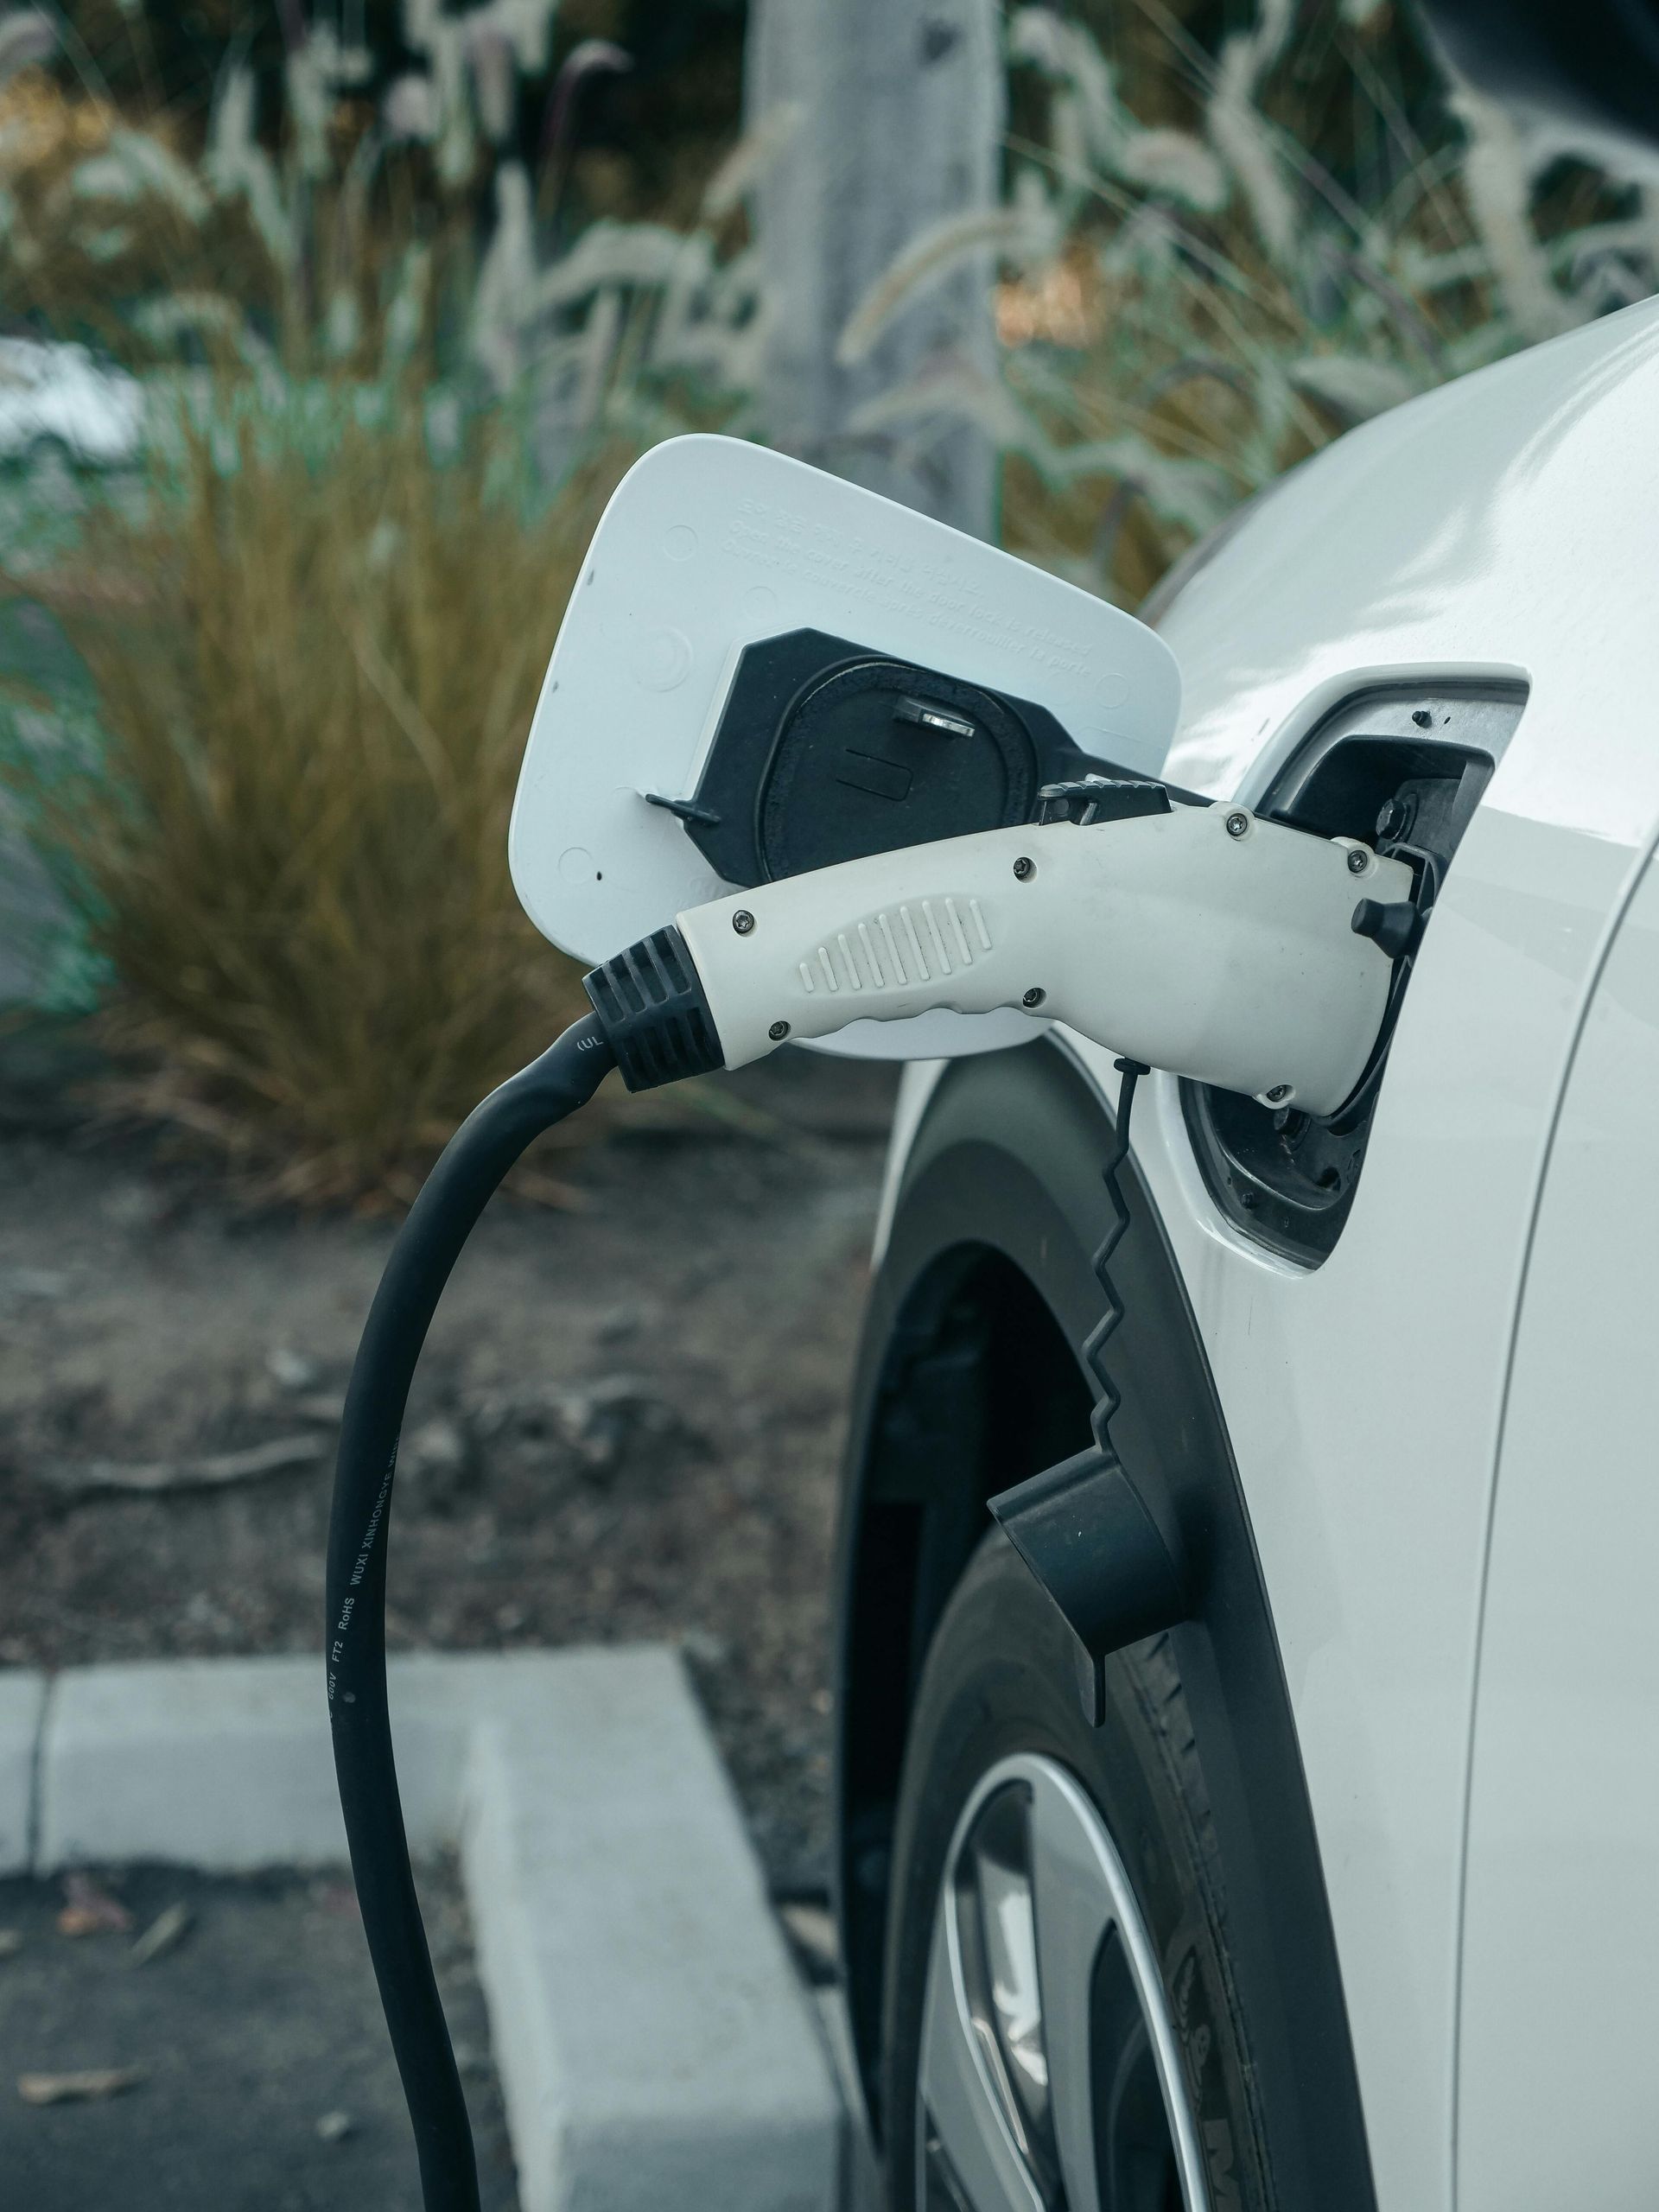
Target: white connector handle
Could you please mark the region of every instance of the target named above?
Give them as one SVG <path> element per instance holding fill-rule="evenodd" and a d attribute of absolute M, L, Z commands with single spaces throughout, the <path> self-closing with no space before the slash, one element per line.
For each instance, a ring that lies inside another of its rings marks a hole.
<path fill-rule="evenodd" d="M 1008 1007 L 1064 1023 L 1102 1046 L 1178 1074 L 1318 1114 L 1333 1112 L 1357 1084 L 1382 1025 L 1392 970 L 1389 957 L 1351 926 L 1357 899 L 1403 900 L 1411 895 L 1410 870 L 1352 842 L 1325 840 L 1218 804 L 1081 827 L 1067 823 L 1000 830 L 874 855 L 733 894 L 677 916 L 730 1067 L 760 1058 L 782 1041 L 824 1038 L 857 1019 L 898 1019 L 943 1007 L 976 1014 Z"/>

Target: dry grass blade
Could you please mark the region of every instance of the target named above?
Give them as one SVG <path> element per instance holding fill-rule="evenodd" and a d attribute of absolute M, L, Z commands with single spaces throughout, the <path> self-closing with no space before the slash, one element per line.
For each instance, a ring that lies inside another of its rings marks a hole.
<path fill-rule="evenodd" d="M 842 366 L 857 366 L 869 356 L 894 315 L 929 286 L 950 275 L 964 262 L 992 256 L 1012 261 L 1037 261 L 1058 244 L 1056 226 L 1046 210 L 1017 204 L 945 218 L 925 230 L 896 257 L 858 303 L 838 338 L 835 356 Z"/>
<path fill-rule="evenodd" d="M 176 1948 L 188 1933 L 194 1920 L 189 1906 L 178 1900 L 161 1911 L 133 1943 L 128 1954 L 128 1964 L 134 1968 L 141 1967 Z"/>
<path fill-rule="evenodd" d="M 65 2102 L 100 2101 L 125 2092 L 141 2084 L 147 2077 L 143 2067 L 118 2067 L 59 2073 L 29 2073 L 17 2077 L 17 2092 L 23 2102 L 41 2107 Z"/>
<path fill-rule="evenodd" d="M 1632 181 L 1612 175 L 1543 179 L 1521 131 L 1491 103 L 1447 83 L 1395 10 L 1343 20 L 1303 0 L 1260 0 L 1248 28 L 1231 28 L 1213 55 L 1196 43 L 1183 13 L 1141 0 L 1141 86 L 1191 129 L 1138 116 L 1134 101 L 1109 86 L 1109 126 L 1078 132 L 1075 114 L 1100 108 L 1103 66 L 1085 32 L 1035 8 L 1017 11 L 1010 35 L 1015 66 L 1039 73 L 1020 111 L 1033 125 L 1009 140 L 1015 188 L 1052 194 L 1066 217 L 1067 244 L 1052 265 L 1002 285 L 1004 542 L 1122 603 L 1135 604 L 1211 519 L 1261 489 L 1345 429 L 1443 380 L 1650 290 L 1656 275 L 1655 236 L 1626 230 L 1639 207 Z"/>

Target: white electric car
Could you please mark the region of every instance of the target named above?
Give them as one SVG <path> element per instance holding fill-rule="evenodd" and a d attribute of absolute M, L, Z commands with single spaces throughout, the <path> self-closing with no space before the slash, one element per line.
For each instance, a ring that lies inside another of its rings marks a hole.
<path fill-rule="evenodd" d="M 855 1393 L 840 1550 L 836 1889 L 853 2042 L 891 2212 L 1628 2212 L 1659 2203 L 1649 2014 L 1659 1974 L 1659 1459 L 1652 1135 L 1659 1071 L 1659 301 L 1603 320 L 1382 416 L 1300 468 L 1174 575 L 1151 628 L 999 552 L 779 455 L 715 437 L 671 441 L 637 465 L 602 519 L 550 661 L 514 809 L 512 865 L 525 907 L 554 940 L 588 957 L 597 1027 L 550 1055 L 609 1050 L 635 1088 L 799 1042 L 906 1058 Z M 1121 1165 L 1122 1068 L 1140 1081 Z"/>
<path fill-rule="evenodd" d="M 1093 1387 L 1078 1351 L 1103 1310 L 1091 1256 L 1104 1233 L 1116 1077 L 1109 1052 L 1058 1027 L 1015 1048 L 912 1065 L 904 1077 L 857 1390 L 840 1566 L 838 1896 L 855 2045 L 893 2212 L 1634 2212 L 1659 2202 L 1654 2009 L 1659 1986 L 1659 1318 L 1655 1130 L 1659 1099 L 1659 329 L 1649 302 L 1402 407 L 1303 467 L 1180 575 L 1156 619 L 1185 681 L 1169 780 L 1319 834 L 1412 856 L 1438 892 L 1378 1075 L 1325 1119 L 1154 1072 L 1135 1109 L 1128 1233 L 1111 1265 L 1124 1316 L 1110 1346 L 1122 1460 L 1193 1565 L 1192 1618 L 1107 1661 L 1104 1720 L 1085 1719 L 1065 1624 L 985 1511 L 989 1496 L 1088 1445 Z"/>

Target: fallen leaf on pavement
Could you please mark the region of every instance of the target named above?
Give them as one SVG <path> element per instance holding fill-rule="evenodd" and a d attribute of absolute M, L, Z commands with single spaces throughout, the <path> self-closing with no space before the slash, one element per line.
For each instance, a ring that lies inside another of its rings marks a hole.
<path fill-rule="evenodd" d="M 778 1909 L 787 1935 L 815 1980 L 831 1980 L 838 1974 L 839 1956 L 837 1936 L 833 1918 L 827 1908 L 805 1900 L 782 1903 Z"/>
<path fill-rule="evenodd" d="M 129 1955 L 130 1962 L 134 1967 L 144 1965 L 174 1948 L 192 1926 L 193 1916 L 187 1904 L 177 1902 L 162 1910 L 134 1942 Z"/>
<path fill-rule="evenodd" d="M 126 1932 L 132 1926 L 132 1916 L 124 1905 L 82 1872 L 70 1872 L 64 1879 L 65 1903 L 57 1917 L 58 1932 L 65 1936 L 78 1937 L 101 1932 Z"/>
<path fill-rule="evenodd" d="M 332 2143 L 344 2140 L 354 2132 L 354 2123 L 349 2114 L 342 2111 L 335 2110 L 322 2115 L 315 2124 L 317 2136 L 325 2142 Z"/>
<path fill-rule="evenodd" d="M 124 2067 L 53 2074 L 25 2074 L 17 2079 L 17 2091 L 23 2102 L 42 2107 L 68 2101 L 99 2100 L 117 2095 L 137 2085 L 146 2077 L 143 2068 Z"/>

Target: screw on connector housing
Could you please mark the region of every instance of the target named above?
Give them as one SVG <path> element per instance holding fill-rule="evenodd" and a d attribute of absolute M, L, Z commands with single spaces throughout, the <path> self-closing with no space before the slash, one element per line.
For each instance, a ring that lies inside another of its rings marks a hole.
<path fill-rule="evenodd" d="M 1241 838 L 1246 835 L 1250 825 L 1250 819 L 1248 814 L 1242 810 L 1235 810 L 1229 813 L 1225 818 L 1225 827 L 1229 836 L 1236 839 Z"/>
<path fill-rule="evenodd" d="M 1370 855 L 1364 849 L 1358 847 L 1350 849 L 1347 863 L 1349 873 L 1356 874 L 1365 873 L 1370 864 Z"/>
<path fill-rule="evenodd" d="M 1025 881 L 1030 880 L 1035 874 L 1034 863 L 1029 857 L 1020 856 L 1013 863 L 1013 872 L 1017 880 Z"/>
<path fill-rule="evenodd" d="M 780 1042 L 789 1035 L 791 1025 L 786 1020 L 779 1020 L 771 1024 L 768 1030 L 768 1037 L 772 1041 Z"/>
<path fill-rule="evenodd" d="M 1289 1095 L 1291 1086 L 1287 1084 L 1280 1084 L 1268 1089 L 1264 1095 L 1267 1101 L 1270 1103 L 1276 1102 L 1284 1098 Z"/>
<path fill-rule="evenodd" d="M 753 932 L 755 927 L 755 921 L 753 913 L 747 910 L 739 910 L 732 916 L 732 924 L 734 932 L 741 936 L 746 936 Z"/>
<path fill-rule="evenodd" d="M 1041 1006 L 1046 998 L 1046 992 L 1042 988 L 1034 987 L 1027 990 L 1022 995 L 1021 1003 L 1024 1007 L 1030 1009 Z"/>

